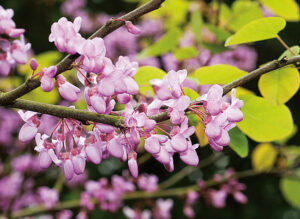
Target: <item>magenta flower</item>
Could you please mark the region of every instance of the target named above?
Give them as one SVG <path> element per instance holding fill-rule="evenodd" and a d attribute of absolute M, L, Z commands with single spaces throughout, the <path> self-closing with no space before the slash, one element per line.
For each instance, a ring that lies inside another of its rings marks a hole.
<path fill-rule="evenodd" d="M 149 210 L 144 210 L 142 211 L 137 209 L 133 209 L 127 206 L 126 205 L 123 209 L 123 212 L 125 216 L 129 219 L 151 219 L 151 211 Z"/>
<path fill-rule="evenodd" d="M 141 30 L 137 27 L 130 21 L 125 21 L 125 25 L 128 32 L 133 34 L 137 35 L 141 33 Z"/>
<path fill-rule="evenodd" d="M 89 132 L 85 140 L 85 148 L 84 148 L 87 159 L 95 164 L 99 164 L 101 162 L 102 158 L 102 152 L 99 148 L 101 142 L 99 138 L 95 137 L 97 136 L 97 133 Z"/>
<path fill-rule="evenodd" d="M 170 99 L 166 101 L 164 101 L 164 104 L 169 107 L 168 109 L 168 113 L 170 117 L 171 122 L 176 125 L 180 124 L 184 121 L 185 117 L 185 111 L 189 106 L 191 102 L 189 97 L 187 96 L 181 96 L 177 99 Z"/>
<path fill-rule="evenodd" d="M 76 50 L 81 56 L 81 60 L 82 64 L 81 66 L 84 70 L 88 72 L 101 73 L 104 67 L 104 63 L 103 60 L 105 56 L 106 50 L 103 39 L 98 37 L 92 39 L 82 40 L 82 42 L 78 42 L 76 46 Z"/>
<path fill-rule="evenodd" d="M 39 162 L 41 168 L 48 168 L 51 164 L 53 162 L 57 165 L 61 165 L 61 161 L 57 158 L 55 151 L 55 146 L 50 137 L 45 134 L 41 135 L 40 133 L 37 133 L 35 137 L 36 142 L 37 146 L 33 149 L 40 153 L 38 158 Z"/>
<path fill-rule="evenodd" d="M 128 155 L 128 165 L 131 175 L 135 178 L 139 177 L 138 176 L 138 170 L 137 157 L 137 153 L 135 152 L 130 152 Z"/>
<path fill-rule="evenodd" d="M 66 52 L 70 54 L 74 54 L 77 52 L 75 48 L 79 45 L 77 44 L 82 42 L 82 38 L 80 34 L 78 33 L 81 25 L 81 18 L 79 17 L 75 18 L 74 22 L 73 23 L 69 21 L 64 17 L 61 17 L 58 22 L 53 23 L 51 27 L 51 33 L 49 36 L 49 42 L 54 42 L 57 49 L 61 52 Z"/>
<path fill-rule="evenodd" d="M 129 58 L 120 56 L 114 67 L 111 62 L 111 61 L 106 62 L 104 70 L 104 74 L 103 78 L 101 78 L 99 82 L 98 87 L 100 94 L 104 95 L 105 96 L 111 96 L 115 94 L 125 94 L 123 93 L 132 94 L 137 94 L 139 90 L 139 86 L 133 78 L 134 75 L 137 71 L 138 67 L 138 63 L 136 62 L 130 62 Z"/>
<path fill-rule="evenodd" d="M 80 89 L 67 81 L 65 77 L 61 75 L 58 75 L 56 79 L 56 85 L 58 88 L 60 95 L 65 99 L 71 102 L 74 102 L 78 100 L 80 92 Z"/>
<path fill-rule="evenodd" d="M 30 68 L 34 71 L 37 69 L 38 65 L 38 64 L 35 58 L 32 58 L 30 61 Z"/>
<path fill-rule="evenodd" d="M 209 88 L 208 93 L 195 100 L 199 101 L 203 101 L 204 109 L 208 114 L 204 121 L 205 129 L 205 133 L 208 139 L 208 141 L 212 148 L 217 151 L 222 151 L 223 147 L 228 145 L 230 143 L 230 139 L 228 131 L 234 127 L 235 127 L 235 123 L 241 121 L 243 118 L 243 114 L 240 109 L 243 105 L 243 101 L 236 98 L 236 93 L 235 89 L 232 89 L 232 95 L 231 104 L 224 101 L 222 99 L 223 90 L 221 86 L 217 85 L 213 85 L 213 86 Z"/>
<path fill-rule="evenodd" d="M 58 201 L 59 196 L 56 190 L 55 189 L 51 189 L 47 187 L 41 187 L 37 189 L 39 190 L 38 191 L 39 197 L 41 201 L 45 206 L 48 209 L 50 209 L 54 207 L 54 206 Z"/>
<path fill-rule="evenodd" d="M 187 74 L 187 70 L 180 70 L 176 72 L 172 70 L 168 72 L 168 73 L 162 80 L 158 79 L 154 79 L 149 82 L 154 86 L 154 90 L 157 96 L 160 100 L 166 100 L 172 98 L 178 99 L 182 94 L 183 92 L 183 83 L 186 78 Z"/>
<path fill-rule="evenodd" d="M 26 63 L 28 58 L 28 54 L 27 54 L 31 47 L 31 45 L 30 43 L 26 43 L 23 35 L 21 35 L 20 40 L 14 40 L 10 48 L 8 55 L 8 59 L 9 59 L 11 63 L 24 64 Z"/>
<path fill-rule="evenodd" d="M 159 199 L 156 201 L 156 205 L 154 209 L 153 210 L 153 215 L 154 219 L 167 219 L 171 218 L 171 212 L 170 212 L 173 206 L 173 200 L 171 199 L 162 200 L 164 199 Z"/>
<path fill-rule="evenodd" d="M 18 37 L 24 33 L 26 31 L 23 29 L 18 29 L 14 28 L 16 27 L 15 23 L 12 19 L 14 12 L 12 9 L 7 9 L 5 10 L 0 4 L 0 34 L 5 34 L 10 37 L 14 37 L 12 38 Z"/>
<path fill-rule="evenodd" d="M 37 133 L 39 125 L 40 125 L 40 120 L 36 112 L 28 111 L 24 112 L 21 110 L 18 111 L 18 112 L 20 116 L 25 123 L 21 128 L 19 132 L 19 140 L 25 142 L 27 142 L 33 139 Z"/>
<path fill-rule="evenodd" d="M 158 177 L 155 175 L 141 174 L 143 175 L 139 176 L 137 183 L 139 188 L 142 190 L 148 191 L 151 192 L 156 191 L 158 188 Z"/>
<path fill-rule="evenodd" d="M 82 192 L 80 196 L 80 206 L 90 211 L 94 209 L 94 203 L 92 202 L 91 195 L 87 192 Z"/>
<path fill-rule="evenodd" d="M 55 66 L 51 66 L 47 68 L 43 68 L 39 74 L 40 75 L 41 89 L 42 87 L 43 91 L 48 92 L 52 90 L 54 86 L 54 84 L 53 79 L 56 74 L 57 70 L 57 67 Z"/>

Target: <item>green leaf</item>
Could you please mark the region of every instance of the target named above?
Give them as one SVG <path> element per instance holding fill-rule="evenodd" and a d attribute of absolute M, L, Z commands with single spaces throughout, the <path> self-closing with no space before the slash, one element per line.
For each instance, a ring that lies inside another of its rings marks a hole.
<path fill-rule="evenodd" d="M 212 84 L 226 84 L 239 78 L 248 73 L 230 65 L 220 64 L 219 65 L 209 66 L 198 68 L 190 77 L 195 78 L 199 81 L 199 85 Z"/>
<path fill-rule="evenodd" d="M 134 78 L 138 84 L 140 88 L 140 94 L 141 92 L 144 96 L 148 91 L 152 95 L 154 94 L 152 86 L 150 83 L 150 80 L 155 79 L 162 79 L 166 74 L 167 73 L 158 68 L 150 66 L 142 66 L 144 67 L 140 67 L 137 72 L 134 76 Z"/>
<path fill-rule="evenodd" d="M 202 15 L 200 11 L 201 10 L 194 10 L 196 11 L 192 12 L 191 17 L 191 28 L 194 34 L 196 41 L 200 41 L 202 37 L 202 28 L 203 24 Z"/>
<path fill-rule="evenodd" d="M 174 51 L 174 54 L 177 60 L 181 61 L 186 59 L 193 58 L 198 55 L 198 51 L 195 47 L 191 46 L 189 47 L 179 48 Z"/>
<path fill-rule="evenodd" d="M 244 105 L 241 109 L 244 115 L 244 120 L 238 123 L 237 122 L 237 126 L 247 135 L 252 139 L 258 142 L 266 142 L 281 139 L 288 136 L 293 130 L 293 121 L 291 113 L 285 105 L 275 106 L 270 103 L 266 99 L 252 95 L 243 95 L 238 97 L 244 101 Z"/>
<path fill-rule="evenodd" d="M 280 105 L 285 103 L 286 102 L 295 95 L 299 88 L 300 82 L 299 73 L 297 69 L 293 67 L 284 67 L 286 68 L 281 68 L 270 72 L 265 74 L 260 77 L 258 84 L 259 89 L 261 93 L 268 101 L 274 105 Z"/>
<path fill-rule="evenodd" d="M 184 89 L 184 94 L 190 98 L 191 100 L 192 101 L 196 99 L 200 96 L 199 93 L 198 93 L 195 91 L 189 88 L 185 87 L 184 87 L 183 91 Z"/>
<path fill-rule="evenodd" d="M 27 99 L 39 102 L 51 104 L 56 104 L 60 98 L 60 96 L 57 89 L 55 88 L 49 92 L 45 92 L 40 88 L 42 87 L 38 87 L 38 88 L 33 90 L 29 93 L 20 98 L 25 99 Z"/>
<path fill-rule="evenodd" d="M 277 151 L 271 144 L 267 143 L 265 143 L 257 145 L 252 153 L 252 164 L 254 169 L 259 172 L 269 171 L 273 167 L 276 160 L 277 155 Z"/>
<path fill-rule="evenodd" d="M 294 56 L 289 50 L 287 50 L 277 59 L 280 60 L 284 57 L 287 56 L 285 57 L 290 58 Z M 300 53 L 300 47 L 296 45 L 297 46 L 293 46 L 289 48 L 297 55 Z"/>
<path fill-rule="evenodd" d="M 230 145 L 229 143 L 230 148 L 236 152 L 240 157 L 245 158 L 248 154 L 248 141 L 246 136 L 236 127 L 229 131 L 230 141 Z"/>
<path fill-rule="evenodd" d="M 233 45 L 237 44 L 254 42 L 273 38 L 276 38 L 279 31 L 280 31 L 285 27 L 286 23 L 284 19 L 277 17 L 269 17 L 267 18 L 263 18 L 255 20 L 250 22 L 244 26 L 233 35 L 226 40 L 225 46 Z"/>
<path fill-rule="evenodd" d="M 234 31 L 237 31 L 242 27 L 251 21 L 258 19 L 263 17 L 259 4 L 256 2 L 244 0 L 239 0 L 241 1 L 235 1 L 232 6 L 232 12 L 230 20 L 228 23 L 229 24 L 229 28 Z"/>
<path fill-rule="evenodd" d="M 281 17 L 282 17 L 288 21 L 299 21 L 300 18 L 299 13 L 299 7 L 296 1 L 294 0 L 259 0 L 273 12 L 277 15 Z"/>
<path fill-rule="evenodd" d="M 215 35 L 216 39 L 220 41 L 225 41 L 229 36 L 230 38 L 230 33 L 217 26 L 210 24 L 206 24 L 205 27 Z"/>
<path fill-rule="evenodd" d="M 231 22 L 228 22 L 229 20 L 232 16 L 232 12 L 228 5 L 222 2 L 220 6 L 219 17 L 220 26 L 229 26 L 227 25 Z"/>
<path fill-rule="evenodd" d="M 283 195 L 287 202 L 293 206 L 294 207 L 300 209 L 300 180 L 296 178 L 288 177 L 282 177 L 280 181 L 280 188 Z M 300 177 L 300 169 L 298 169 L 297 173 L 297 177 Z"/>
<path fill-rule="evenodd" d="M 169 31 L 162 37 L 159 40 L 149 47 L 145 49 L 140 53 L 138 55 L 138 59 L 142 59 L 149 56 L 156 56 L 164 54 L 171 51 L 175 48 L 176 48 L 178 41 L 181 35 L 181 31 L 177 28 L 174 28 Z"/>
<path fill-rule="evenodd" d="M 227 48 L 222 45 L 214 43 L 205 42 L 201 42 L 200 45 L 202 47 L 209 50 L 214 54 L 220 53 L 225 51 L 229 49 Z"/>
<path fill-rule="evenodd" d="M 168 29 L 172 28 L 176 26 L 180 26 L 182 24 L 186 22 L 186 16 L 189 10 L 190 1 L 186 0 L 173 0 L 169 1 L 165 1 L 162 5 L 162 7 L 150 13 L 155 18 L 160 18 L 164 20 L 164 26 Z"/>

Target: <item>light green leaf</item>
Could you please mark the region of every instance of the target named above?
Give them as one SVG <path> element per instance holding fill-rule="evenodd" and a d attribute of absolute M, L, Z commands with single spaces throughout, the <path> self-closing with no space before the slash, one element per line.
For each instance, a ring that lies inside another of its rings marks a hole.
<path fill-rule="evenodd" d="M 287 202 L 293 206 L 294 207 L 300 209 L 300 179 L 299 181 L 300 173 L 300 169 L 298 169 L 297 173 L 297 177 L 299 178 L 285 177 L 281 178 L 280 183 L 280 188 L 283 195 Z"/>
<path fill-rule="evenodd" d="M 198 55 L 198 51 L 195 47 L 191 46 L 189 47 L 179 48 L 174 51 L 174 54 L 177 60 L 181 61 L 185 59 L 193 58 Z"/>
<path fill-rule="evenodd" d="M 269 171 L 273 167 L 276 160 L 277 154 L 277 150 L 270 144 L 268 143 L 265 143 L 257 145 L 252 153 L 252 157 L 251 158 L 253 167 L 256 171 L 260 172 Z"/>
<path fill-rule="evenodd" d="M 245 158 L 248 154 L 248 141 L 246 136 L 236 127 L 229 131 L 230 141 L 230 145 L 229 143 L 230 148 L 236 152 L 240 157 Z"/>
<path fill-rule="evenodd" d="M 255 20 L 250 22 L 244 26 L 233 35 L 226 40 L 225 46 L 233 45 L 237 44 L 254 42 L 273 38 L 276 38 L 279 31 L 280 31 L 285 27 L 286 23 L 284 19 L 277 17 L 269 17 L 267 18 L 263 18 Z"/>
<path fill-rule="evenodd" d="M 290 58 L 294 56 L 289 50 L 287 50 L 277 59 L 280 60 L 284 57 L 287 56 L 285 57 Z M 296 45 L 297 46 L 293 46 L 289 48 L 297 55 L 300 53 L 300 47 Z"/>
<path fill-rule="evenodd" d="M 219 20 L 220 26 L 228 26 L 229 22 L 228 22 L 232 16 L 232 12 L 228 5 L 222 2 L 220 6 L 219 16 Z"/>
<path fill-rule="evenodd" d="M 171 51 L 175 48 L 176 48 L 178 41 L 181 35 L 181 31 L 177 28 L 174 28 L 169 31 L 162 37 L 159 40 L 149 47 L 145 49 L 140 53 L 138 55 L 138 59 L 142 59 L 149 56 L 156 56 L 164 54 Z"/>
<path fill-rule="evenodd" d="M 285 105 L 275 106 L 270 103 L 266 99 L 252 95 L 243 95 L 243 96 L 238 97 L 244 101 L 244 105 L 241 109 L 244 115 L 244 119 L 240 122 L 236 124 L 242 131 L 252 139 L 258 142 L 266 142 L 281 139 L 288 136 L 293 130 L 293 121 L 291 113 Z"/>
<path fill-rule="evenodd" d="M 229 28 L 234 31 L 237 31 L 242 27 L 251 21 L 258 19 L 263 17 L 259 4 L 257 2 L 244 0 L 239 0 L 241 1 L 234 1 L 233 5 L 232 6 L 232 12 L 230 20 L 228 23 L 229 24 Z"/>
<path fill-rule="evenodd" d="M 300 18 L 299 13 L 299 7 L 296 1 L 294 0 L 260 0 L 261 2 L 277 15 L 282 17 L 288 21 L 299 21 Z"/>
<path fill-rule="evenodd" d="M 195 91 L 189 88 L 185 87 L 184 87 L 183 91 L 184 89 L 184 94 L 190 98 L 191 100 L 192 101 L 196 99 L 200 96 L 199 93 L 198 93 Z"/>
<path fill-rule="evenodd" d="M 186 22 L 186 16 L 189 9 L 190 2 L 187 0 L 172 0 L 170 1 L 165 1 L 162 5 L 162 7 L 158 9 L 160 10 L 155 10 L 149 15 L 153 18 L 159 18 L 164 20 L 164 26 L 168 29 L 172 28 L 176 26 L 180 26 L 182 23 Z"/>
<path fill-rule="evenodd" d="M 200 85 L 211 84 L 226 84 L 239 78 L 248 73 L 235 67 L 230 65 L 220 64 L 219 65 L 209 66 L 198 68 L 191 76 L 192 78 L 196 78 L 199 82 Z"/>
<path fill-rule="evenodd" d="M 300 83 L 300 79 L 298 70 L 296 68 L 292 67 L 284 67 L 286 68 L 281 68 L 270 72 L 265 74 L 260 77 L 258 84 L 259 89 L 261 93 L 268 101 L 274 105 L 280 105 L 285 103 L 286 102 L 295 95 L 299 88 Z"/>
<path fill-rule="evenodd" d="M 196 11 L 192 12 L 191 17 L 191 28 L 194 34 L 195 38 L 198 42 L 201 40 L 202 36 L 202 29 L 203 23 L 202 16 L 200 10 L 194 10 Z"/>
<path fill-rule="evenodd" d="M 215 35 L 216 39 L 220 41 L 225 41 L 229 36 L 230 38 L 230 33 L 217 26 L 210 24 L 206 24 L 205 27 Z"/>
<path fill-rule="evenodd" d="M 140 93 L 141 93 L 145 95 L 148 91 L 152 96 L 154 93 L 152 87 L 150 83 L 150 80 L 155 79 L 162 79 L 166 74 L 167 73 L 158 68 L 150 66 L 142 66 L 144 67 L 140 67 L 137 72 L 134 76 L 134 78 L 138 84 L 140 88 Z"/>
<path fill-rule="evenodd" d="M 25 99 L 27 99 L 39 102 L 52 104 L 56 104 L 60 98 L 60 96 L 58 92 L 57 88 L 55 88 L 49 92 L 45 92 L 40 88 L 42 87 L 38 87 L 38 88 L 33 90 L 29 93 L 20 98 Z"/>

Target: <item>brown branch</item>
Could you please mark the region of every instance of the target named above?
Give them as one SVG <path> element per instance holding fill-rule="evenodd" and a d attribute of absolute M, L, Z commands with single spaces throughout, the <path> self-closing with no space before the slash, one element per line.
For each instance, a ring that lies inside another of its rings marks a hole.
<path fill-rule="evenodd" d="M 262 67 L 257 69 L 238 79 L 224 86 L 223 87 L 223 94 L 226 94 L 231 91 L 231 89 L 241 86 L 250 81 L 264 74 L 269 72 L 283 67 L 288 65 L 295 64 L 299 62 L 300 62 L 300 55 L 296 56 L 295 56 L 288 59 L 274 60 L 271 62 Z"/>
<path fill-rule="evenodd" d="M 4 104 L 0 102 L 0 106 L 23 109 L 51 115 L 62 118 L 72 118 L 83 121 L 90 121 L 102 123 L 112 125 L 116 127 L 123 127 L 123 119 L 121 116 L 103 115 L 97 113 L 89 112 L 84 110 L 74 109 L 67 107 L 36 102 L 22 99 L 18 99 L 8 104 Z M 287 60 L 275 60 L 264 66 L 251 72 L 244 76 L 224 86 L 223 89 L 224 94 L 228 93 L 231 89 L 240 86 L 257 77 L 263 74 L 283 67 L 288 65 L 295 64 L 300 61 L 300 55 L 291 58 Z M 150 117 L 150 119 L 153 119 L 157 122 L 161 122 L 169 119 L 167 112 L 163 112 L 156 115 Z"/>
<path fill-rule="evenodd" d="M 90 112 L 85 110 L 75 109 L 68 107 L 43 103 L 38 102 L 34 101 L 19 99 L 17 99 L 10 104 L 5 106 L 6 107 L 22 109 L 55 116 L 59 118 L 73 118 L 77 120 L 84 121 L 90 121 L 102 123 L 122 128 L 123 120 L 121 116 L 108 115 L 95 113 L 96 112 Z"/>
<path fill-rule="evenodd" d="M 40 86 L 40 82 L 39 79 L 29 79 L 18 87 L 13 90 L 6 93 L 2 93 L 0 97 L 0 105 L 8 104 L 20 97 L 26 94 Z M 152 0 L 147 3 L 136 9 L 119 18 L 122 19 L 131 21 L 137 18 L 154 10 L 158 9 L 165 0 Z M 91 36 L 88 38 L 91 39 L 97 37 L 104 37 L 115 30 L 124 25 L 124 22 L 111 19 Z M 71 66 L 75 59 L 79 57 L 79 53 L 74 55 L 68 55 L 62 60 L 57 64 L 57 75 L 62 73 L 72 68 Z"/>

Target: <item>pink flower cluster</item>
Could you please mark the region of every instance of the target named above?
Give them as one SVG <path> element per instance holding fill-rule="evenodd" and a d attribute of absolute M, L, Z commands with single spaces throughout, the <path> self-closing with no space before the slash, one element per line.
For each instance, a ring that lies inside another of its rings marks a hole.
<path fill-rule="evenodd" d="M 124 207 L 123 210 L 124 215 L 129 219 L 148 219 L 152 218 L 157 219 L 170 219 L 171 217 L 171 210 L 173 206 L 173 200 L 171 199 L 165 199 L 167 200 L 161 199 L 157 199 L 155 205 L 152 209 L 152 211 L 148 210 L 143 210 L 143 211 L 139 209 L 133 209 L 127 206 Z"/>
<path fill-rule="evenodd" d="M 87 181 L 85 184 L 85 191 L 81 193 L 80 204 L 82 208 L 86 211 L 92 211 L 94 208 L 94 204 L 92 198 L 96 199 L 99 203 L 100 208 L 105 211 L 116 212 L 122 205 L 122 195 L 132 192 L 136 190 L 136 186 L 133 182 L 132 178 L 127 178 L 117 175 L 113 175 L 111 179 L 111 183 L 110 184 L 106 178 L 102 178 L 97 181 Z M 138 178 L 137 185 L 141 190 L 152 191 L 156 190 L 157 186 L 158 180 L 152 180 L 158 178 L 154 175 L 150 175 L 144 174 L 146 175 L 142 175 Z M 147 181 L 149 185 L 144 185 L 145 181 Z"/>
<path fill-rule="evenodd" d="M 7 76 L 10 72 L 11 68 L 18 64 L 26 64 L 28 56 L 28 52 L 31 46 L 30 43 L 25 44 L 24 35 L 25 30 L 16 28 L 15 22 L 12 19 L 14 13 L 12 9 L 5 10 L 0 4 L 0 75 Z M 19 37 L 21 39 L 15 39 Z"/>
<path fill-rule="evenodd" d="M 37 145 L 34 149 L 39 152 L 39 161 L 41 168 L 48 168 L 52 163 L 61 167 L 67 179 L 72 179 L 74 175 L 80 175 L 84 173 L 86 161 L 98 164 L 111 156 L 128 163 L 129 170 L 134 178 L 138 178 L 137 152 L 142 137 L 145 141 L 144 148 L 171 173 L 174 169 L 173 155 L 177 152 L 181 160 L 188 165 L 197 166 L 199 160 L 196 150 L 198 144 L 193 145 L 190 138 L 195 131 L 195 127 L 189 125 L 185 112 L 188 108 L 203 117 L 205 125 L 205 132 L 212 147 L 217 151 L 222 150 L 223 146 L 228 145 L 230 141 L 228 131 L 235 126 L 235 122 L 242 120 L 243 116 L 240 110 L 243 103 L 235 97 L 235 90 L 230 104 L 222 100 L 222 88 L 217 85 L 212 86 L 206 95 L 200 97 L 197 101 L 201 104 L 202 111 L 193 107 L 197 107 L 184 93 L 183 84 L 187 76 L 187 70 L 169 71 L 162 80 L 156 79 L 150 81 L 155 92 L 155 98 L 150 102 L 144 101 L 137 108 L 133 95 L 139 95 L 139 86 L 133 78 L 138 69 L 138 64 L 127 57 L 120 56 L 115 65 L 109 58 L 105 57 L 106 51 L 103 40 L 98 37 L 91 39 L 84 39 L 79 33 L 81 18 L 76 18 L 73 23 L 62 17 L 60 20 L 52 25 L 49 40 L 55 44 L 59 51 L 71 54 L 77 53 L 80 55 L 72 65 L 77 71 L 78 78 L 84 87 L 84 95 L 89 111 L 101 114 L 116 114 L 124 118 L 123 129 L 100 123 L 93 123 L 93 128 L 89 133 L 85 132 L 83 122 L 68 118 L 60 119 L 50 135 L 39 133 L 40 117 L 37 113 L 19 111 L 20 116 L 25 122 L 20 131 L 19 136 L 20 141 L 29 141 L 35 137 Z M 65 77 L 57 73 L 57 67 L 51 66 L 32 76 L 39 75 L 43 91 L 49 91 L 53 89 L 54 85 L 53 79 L 56 78 L 56 85 L 61 96 L 70 102 L 74 102 L 79 98 L 80 89 L 67 81 Z M 158 124 L 149 117 L 164 111 L 162 106 L 167 107 L 166 111 L 170 119 L 170 124 Z M 126 105 L 122 112 L 113 112 L 116 102 Z M 32 58 L 30 65 L 34 73 L 39 64 Z"/>
<path fill-rule="evenodd" d="M 183 209 L 183 213 L 189 218 L 195 218 L 195 213 L 193 207 L 199 199 L 201 197 L 203 197 L 207 205 L 217 208 L 224 208 L 226 205 L 226 200 L 228 195 L 232 195 L 236 202 L 243 204 L 246 204 L 248 200 L 246 196 L 240 191 L 246 190 L 246 185 L 238 182 L 238 180 L 234 178 L 234 169 L 228 169 L 223 176 L 219 174 L 215 174 L 213 177 L 213 180 L 218 183 L 219 189 L 213 188 L 207 188 L 204 181 L 202 179 L 197 182 L 200 191 L 194 191 L 192 190 L 188 192 L 186 197 L 185 204 Z"/>
<path fill-rule="evenodd" d="M 240 122 L 243 118 L 243 114 L 240 109 L 243 105 L 243 101 L 236 98 L 236 92 L 234 88 L 231 92 L 232 97 L 230 105 L 228 102 L 222 100 L 223 90 L 221 86 L 217 85 L 213 85 L 208 91 L 208 93 L 195 100 L 203 102 L 204 111 L 208 114 L 205 118 L 204 122 L 205 126 L 205 133 L 212 148 L 217 151 L 222 151 L 223 147 L 229 145 L 230 139 L 228 131 L 236 126 L 236 122 Z"/>

